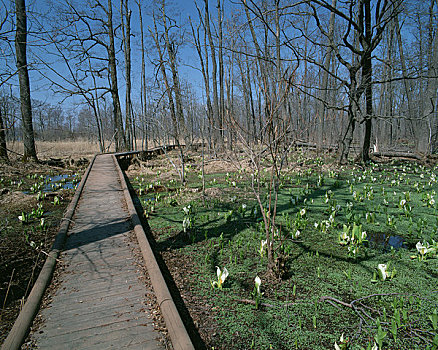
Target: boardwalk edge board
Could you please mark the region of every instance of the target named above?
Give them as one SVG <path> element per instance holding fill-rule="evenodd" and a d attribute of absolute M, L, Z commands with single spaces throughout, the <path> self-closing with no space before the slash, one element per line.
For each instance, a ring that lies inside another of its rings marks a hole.
<path fill-rule="evenodd" d="M 56 264 L 57 259 L 64 246 L 67 237 L 67 233 L 82 192 L 87 179 L 96 158 L 95 155 L 83 176 L 81 181 L 76 190 L 72 200 L 68 206 L 60 225 L 59 229 L 54 242 L 44 264 L 30 293 L 10 332 L 2 345 L 1 350 L 14 350 L 19 349 L 25 340 L 34 319 L 37 313 L 46 288 L 51 281 Z"/>
<path fill-rule="evenodd" d="M 124 175 L 119 165 L 115 155 L 112 156 L 115 163 L 123 190 L 126 203 L 132 222 L 134 229 L 146 266 L 162 314 L 174 349 L 177 350 L 194 350 L 195 348 L 190 338 L 165 281 L 154 254 L 145 233 L 132 200 Z"/>

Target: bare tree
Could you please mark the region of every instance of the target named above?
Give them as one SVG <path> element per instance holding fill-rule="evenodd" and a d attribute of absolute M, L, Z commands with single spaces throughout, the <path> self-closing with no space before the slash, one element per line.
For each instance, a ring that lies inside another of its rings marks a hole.
<path fill-rule="evenodd" d="M 31 159 L 37 161 L 38 161 L 35 144 L 32 120 L 32 112 L 30 92 L 30 84 L 28 72 L 27 57 L 27 21 L 25 0 L 15 0 L 16 12 L 16 34 L 15 39 L 16 57 L 16 61 L 19 77 L 20 99 L 23 130 L 24 151 L 23 160 Z"/>
<path fill-rule="evenodd" d="M 176 109 L 176 116 L 179 128 L 179 131 L 182 135 L 184 139 L 186 146 L 190 146 L 190 139 L 188 133 L 187 127 L 184 119 L 184 115 L 182 103 L 182 96 L 178 70 L 177 63 L 176 59 L 177 55 L 178 44 L 175 38 L 172 38 L 170 34 L 170 30 L 173 26 L 171 22 L 168 26 L 168 20 L 172 22 L 169 18 L 166 13 L 166 7 L 165 0 L 161 0 L 161 15 L 165 45 L 168 56 L 168 64 L 171 71 L 173 84 L 172 89 L 174 93 L 174 98 Z"/>
<path fill-rule="evenodd" d="M 116 151 L 125 150 L 127 149 L 126 139 L 123 124 L 122 115 L 119 97 L 118 88 L 117 70 L 114 33 L 113 18 L 112 5 L 112 1 L 108 0 L 108 7 L 106 10 L 99 2 L 99 6 L 103 8 L 107 15 L 107 31 L 109 39 L 108 45 L 106 46 L 108 55 L 111 87 L 110 87 L 113 103 L 113 108 L 115 129 Z"/>
<path fill-rule="evenodd" d="M 358 121 L 365 123 L 365 129 L 361 157 L 364 162 L 369 161 L 369 150 L 373 115 L 372 106 L 372 53 L 381 41 L 382 35 L 386 27 L 398 10 L 386 1 L 378 3 L 374 10 L 375 24 L 371 24 L 371 7 L 370 0 L 360 0 L 357 4 L 353 1 L 349 1 L 345 12 L 322 0 L 309 0 L 308 3 L 312 10 L 317 27 L 327 39 L 337 59 L 348 71 L 349 81 L 337 76 L 348 89 L 348 96 L 349 102 L 347 108 L 348 121 L 346 130 L 341 143 L 340 163 L 346 163 L 353 138 L 355 128 Z M 316 5 L 334 13 L 337 17 L 345 23 L 345 28 L 341 44 L 336 42 L 321 23 Z M 361 109 L 360 99 L 364 92 L 366 97 L 366 109 L 364 114 Z M 352 60 L 347 59 L 341 50 L 347 48 L 352 56 Z M 362 79 L 359 81 L 358 72 L 362 70 Z M 360 112 L 363 116 L 362 120 L 358 119 Z"/>
<path fill-rule="evenodd" d="M 180 135 L 179 120 L 177 116 L 177 108 L 174 106 L 181 102 L 181 100 L 177 101 L 172 93 L 172 89 L 168 78 L 165 64 L 166 60 L 162 48 L 160 44 L 158 27 L 157 26 L 157 20 L 155 14 L 153 16 L 154 30 L 149 29 L 151 35 L 155 44 L 158 55 L 158 61 L 156 65 L 162 75 L 162 79 L 160 80 L 164 86 L 165 91 L 163 93 L 167 95 L 168 103 L 168 107 L 170 112 L 172 127 L 172 131 L 169 133 L 172 137 L 179 150 L 180 160 L 180 170 L 172 161 L 172 164 L 178 172 L 182 183 L 185 183 L 185 170 L 183 150 L 179 139 Z M 166 40 L 165 42 L 166 48 L 170 41 Z M 161 123 L 160 128 L 165 129 L 163 123 Z M 165 31 L 168 29 L 166 24 L 165 27 L 164 25 Z M 182 105 L 180 103 L 181 112 L 182 114 Z M 165 16 L 164 11 L 161 15 Z M 171 48 L 171 52 L 174 53 L 172 50 Z"/>

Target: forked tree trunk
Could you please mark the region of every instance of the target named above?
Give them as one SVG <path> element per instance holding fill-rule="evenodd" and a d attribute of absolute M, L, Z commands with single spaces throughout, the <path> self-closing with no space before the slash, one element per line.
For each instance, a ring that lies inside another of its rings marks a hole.
<path fill-rule="evenodd" d="M 16 62 L 19 78 L 20 99 L 22 123 L 22 128 L 24 148 L 23 160 L 25 161 L 29 159 L 38 160 L 37 158 L 32 120 L 32 113 L 30 91 L 30 84 L 28 72 L 26 48 L 27 42 L 27 19 L 25 6 L 25 0 L 15 0 L 16 10 L 16 34 L 15 38 L 16 58 Z"/>

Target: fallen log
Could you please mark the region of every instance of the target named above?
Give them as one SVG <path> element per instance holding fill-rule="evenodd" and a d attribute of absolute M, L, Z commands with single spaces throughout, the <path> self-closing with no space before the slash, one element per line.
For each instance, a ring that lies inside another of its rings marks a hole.
<path fill-rule="evenodd" d="M 406 158 L 420 160 L 420 161 L 425 159 L 421 156 L 415 153 L 409 152 L 399 152 L 394 151 L 390 152 L 376 152 L 372 153 L 373 156 L 378 157 L 401 158 Z"/>

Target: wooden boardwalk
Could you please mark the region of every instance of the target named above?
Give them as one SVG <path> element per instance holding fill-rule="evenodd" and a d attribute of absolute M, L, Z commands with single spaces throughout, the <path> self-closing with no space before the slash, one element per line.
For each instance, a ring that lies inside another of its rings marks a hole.
<path fill-rule="evenodd" d="M 128 235 L 132 227 L 112 155 L 99 155 L 96 159 L 88 178 L 73 220 L 74 223 L 69 231 L 65 249 L 60 258 L 65 265 L 65 269 L 60 275 L 59 281 L 60 285 L 56 290 L 48 307 L 40 311 L 42 322 L 38 329 L 32 333 L 31 339 L 38 349 L 164 349 L 158 340 L 162 335 L 154 329 L 146 303 L 147 288 L 139 279 L 140 273 L 134 262 L 132 247 L 135 243 L 130 242 Z"/>

